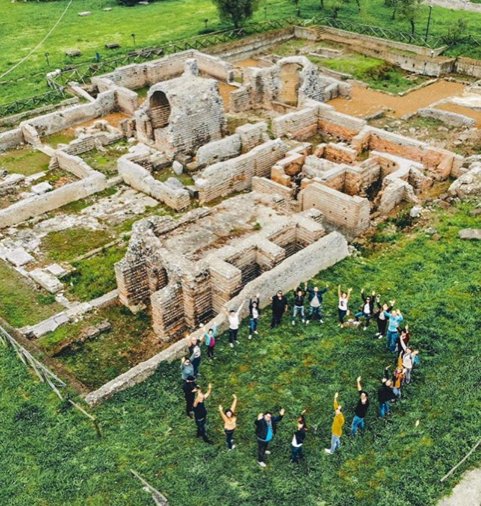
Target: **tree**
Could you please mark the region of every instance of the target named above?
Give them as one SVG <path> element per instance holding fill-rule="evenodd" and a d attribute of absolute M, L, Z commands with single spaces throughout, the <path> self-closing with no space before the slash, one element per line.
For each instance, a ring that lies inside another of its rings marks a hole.
<path fill-rule="evenodd" d="M 411 34 L 414 35 L 415 33 L 416 23 L 419 17 L 424 0 L 399 0 L 397 10 L 400 16 L 410 22 L 411 28 Z"/>
<path fill-rule="evenodd" d="M 342 8 L 343 4 L 346 4 L 350 2 L 350 0 L 334 0 L 331 6 L 332 12 L 332 18 L 337 19 L 339 13 Z"/>
<path fill-rule="evenodd" d="M 388 8 L 389 7 L 393 8 L 391 19 L 394 20 L 396 19 L 396 16 L 400 2 L 402 0 L 385 0 L 385 4 Z"/>
<path fill-rule="evenodd" d="M 468 24 L 466 19 L 460 17 L 457 22 L 449 27 L 446 34 L 443 38 L 445 43 L 451 46 L 457 44 L 463 40 L 467 36 L 468 32 Z"/>
<path fill-rule="evenodd" d="M 222 22 L 231 23 L 237 28 L 241 26 L 243 22 L 252 17 L 259 5 L 259 0 L 212 0 L 218 11 Z"/>

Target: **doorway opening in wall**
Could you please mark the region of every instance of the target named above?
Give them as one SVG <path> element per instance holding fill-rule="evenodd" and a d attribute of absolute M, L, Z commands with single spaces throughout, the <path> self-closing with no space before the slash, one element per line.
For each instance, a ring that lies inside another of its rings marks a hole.
<path fill-rule="evenodd" d="M 300 85 L 300 80 L 299 73 L 302 68 L 302 66 L 296 63 L 287 63 L 281 67 L 279 78 L 280 79 L 279 102 L 289 105 L 294 107 L 298 105 L 298 92 Z"/>

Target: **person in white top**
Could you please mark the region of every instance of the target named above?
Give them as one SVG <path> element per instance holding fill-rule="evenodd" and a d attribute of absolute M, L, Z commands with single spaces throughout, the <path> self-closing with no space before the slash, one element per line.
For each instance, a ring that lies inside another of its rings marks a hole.
<path fill-rule="evenodd" d="M 239 319 L 239 315 L 244 305 L 245 301 L 243 301 L 239 307 L 237 311 L 233 310 L 227 311 L 226 307 L 223 309 L 229 321 L 229 343 L 231 347 L 234 347 L 234 343 L 238 344 L 238 338 L 237 340 L 238 331 L 240 323 Z"/>
<path fill-rule="evenodd" d="M 353 288 L 349 288 L 347 292 L 341 290 L 341 285 L 338 285 L 339 305 L 338 304 L 339 318 L 339 326 L 344 327 L 344 319 L 348 313 L 348 302 Z"/>

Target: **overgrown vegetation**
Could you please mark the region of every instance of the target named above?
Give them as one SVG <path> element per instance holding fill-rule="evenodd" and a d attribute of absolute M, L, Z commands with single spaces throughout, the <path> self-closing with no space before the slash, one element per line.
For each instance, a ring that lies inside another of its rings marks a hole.
<path fill-rule="evenodd" d="M 93 389 L 98 387 L 134 366 L 141 361 L 147 359 L 161 349 L 161 343 L 153 334 L 151 327 L 150 319 L 146 313 L 141 312 L 134 315 L 126 307 L 115 305 L 97 311 L 79 322 L 60 327 L 56 330 L 47 334 L 38 340 L 37 344 L 50 355 L 54 354 L 58 345 L 65 340 L 78 338 L 83 329 L 97 324 L 103 321 L 111 322 L 112 329 L 91 340 L 73 346 L 56 357 L 59 361 L 81 381 Z"/>
<path fill-rule="evenodd" d="M 396 93 L 406 91 L 426 81 L 426 77 L 420 76 L 412 76 L 398 68 L 382 60 L 355 53 L 347 53 L 338 58 L 332 59 L 323 59 L 310 56 L 311 61 L 322 67 L 323 66 L 336 71 L 351 74 L 354 78 L 369 84 L 370 88 Z"/>
<path fill-rule="evenodd" d="M 75 411 L 59 410 L 59 401 L 46 385 L 34 381 L 10 351 L 0 349 L 0 409 L 2 413 L 0 448 L 4 448 L 0 470 L 0 503 L 15 506 L 65 506 L 145 506 L 151 500 L 128 472 L 132 467 L 167 496 L 172 506 L 221 504 L 225 506 L 289 505 L 300 503 L 304 506 L 430 506 L 451 489 L 461 473 L 441 485 L 438 480 L 475 444 L 481 429 L 480 359 L 481 343 L 478 337 L 478 310 L 481 287 L 481 252 L 478 243 L 458 240 L 459 229 L 477 226 L 477 217 L 469 215 L 470 205 L 459 205 L 459 209 L 437 210 L 426 225 L 436 227 L 442 239 L 435 241 L 420 228 L 399 228 L 396 223 L 388 224 L 389 233 L 401 232 L 396 242 L 381 245 L 369 258 L 352 257 L 322 273 L 317 282 L 354 287 L 351 309 L 360 304 L 359 289 L 377 289 L 385 299 L 395 297 L 413 331 L 413 342 L 421 351 L 421 363 L 414 372 L 413 383 L 404 389 L 402 400 L 395 405 L 389 424 L 378 421 L 375 395 L 383 368 L 394 360 L 371 330 L 338 329 L 336 289 L 329 290 L 325 302 L 325 325 L 292 326 L 287 322 L 274 332 L 268 328 L 269 310 L 262 317 L 259 337 L 248 342 L 246 322 L 241 326 L 239 347 L 232 351 L 226 344 L 226 335 L 219 337 L 216 362 L 201 364 L 202 384 L 213 383 L 213 396 L 208 401 L 210 434 L 215 444 L 207 445 L 195 438 L 195 424 L 184 415 L 178 362 L 163 365 L 151 379 L 114 397 L 96 410 L 105 436 L 99 440 L 88 421 Z M 344 434 L 341 450 L 332 458 L 323 453 L 330 439 L 333 393 L 339 391 L 347 418 L 346 433 L 358 398 L 354 378 L 363 376 L 363 386 L 373 396 L 365 434 L 353 439 Z M 253 421 L 260 410 L 286 408 L 288 413 L 279 428 L 266 471 L 256 466 Z M 226 451 L 222 426 L 216 410 L 218 403 L 227 404 L 233 392 L 239 396 L 239 425 L 234 453 Z M 289 448 L 297 414 L 305 407 L 311 427 L 305 445 L 306 461 L 296 468 L 289 464 Z M 104 359 L 102 343 L 92 341 L 90 370 L 84 361 L 82 368 L 83 379 L 98 381 L 115 353 Z M 76 367 L 80 353 L 61 359 L 70 369 Z M 472 454 L 468 466 L 480 463 L 480 453 Z M 124 328 L 117 339 L 130 339 L 130 328 Z M 117 351 L 119 362 L 125 352 L 124 346 Z"/>

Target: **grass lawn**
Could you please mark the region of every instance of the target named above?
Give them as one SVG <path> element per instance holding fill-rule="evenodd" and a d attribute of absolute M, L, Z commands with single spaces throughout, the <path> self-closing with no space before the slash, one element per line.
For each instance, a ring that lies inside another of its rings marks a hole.
<path fill-rule="evenodd" d="M 37 289 L 33 282 L 29 283 L 25 278 L 8 265 L 2 260 L 0 260 L 0 315 L 10 323 L 13 327 L 21 327 L 37 323 L 59 312 L 63 309 L 55 300 L 54 296 L 43 290 Z"/>
<path fill-rule="evenodd" d="M 166 0 L 146 6 L 124 7 L 117 4 L 115 0 L 74 0 L 73 4 L 58 27 L 45 43 L 28 61 L 17 68 L 1 81 L 23 78 L 20 82 L 0 86 L 0 104 L 46 91 L 45 74 L 49 71 L 80 61 L 93 61 L 96 51 L 105 59 L 134 49 L 132 34 L 136 34 L 136 47 L 151 47 L 177 39 L 198 35 L 204 28 L 204 20 L 208 18 L 208 29 L 222 29 L 216 10 L 210 0 Z M 12 3 L 8 0 L 0 0 L 0 10 L 3 15 L 0 21 L 0 32 L 2 36 L 2 51 L 0 57 L 0 75 L 24 57 L 44 36 L 66 8 L 66 2 L 20 2 Z M 401 19 L 391 20 L 391 9 L 384 5 L 384 0 L 361 0 L 361 10 L 360 14 L 354 2 L 343 5 L 339 18 L 410 32 L 409 22 Z M 445 35 L 450 27 L 460 19 L 467 19 L 470 32 L 481 40 L 481 14 L 434 7 L 430 32 L 434 36 Z M 294 2 L 267 0 L 264 4 L 268 9 L 260 8 L 254 17 L 254 22 L 291 16 L 297 11 Z M 320 14 L 318 0 L 300 1 L 301 16 L 307 18 Z M 460 46 L 449 51 L 453 55 L 464 54 L 476 58 L 481 58 L 481 48 L 470 46 Z M 421 12 L 417 26 L 417 33 L 424 34 L 429 10 L 427 6 Z M 78 59 L 68 59 L 64 52 L 73 48 L 82 50 L 83 55 Z M 117 41 L 122 47 L 117 50 L 106 50 L 104 44 Z M 326 15 L 331 16 L 333 0 L 326 0 Z M 92 11 L 92 16 L 78 17 L 80 11 Z M 49 52 L 50 66 L 46 63 L 44 52 Z M 107 7 L 113 7 L 110 12 L 103 11 Z"/>
<path fill-rule="evenodd" d="M 339 329 L 336 324 L 337 297 L 334 288 L 325 297 L 325 325 L 291 326 L 288 322 L 274 331 L 268 330 L 269 310 L 262 316 L 260 337 L 248 342 L 245 321 L 240 329 L 240 346 L 233 351 L 226 347 L 226 335 L 219 338 L 216 362 L 202 364 L 202 384 L 213 383 L 213 397 L 207 401 L 212 446 L 196 440 L 194 423 L 185 417 L 178 364 L 164 364 L 151 379 L 118 395 L 95 410 L 105 436 L 98 440 L 89 422 L 79 414 L 64 408 L 46 386 L 33 380 L 11 351 L 0 349 L 0 410 L 2 414 L 0 483 L 0 503 L 12 506 L 111 506 L 147 506 L 152 500 L 129 475 L 132 467 L 168 497 L 170 506 L 221 504 L 225 506 L 291 505 L 316 506 L 431 506 L 452 489 L 462 470 L 442 485 L 439 480 L 478 440 L 481 427 L 480 359 L 481 345 L 477 331 L 481 282 L 479 243 L 457 239 L 459 229 L 476 226 L 477 218 L 468 214 L 470 206 L 463 204 L 458 209 L 440 210 L 427 225 L 436 227 L 442 239 L 436 241 L 419 230 L 402 229 L 406 222 L 398 219 L 378 229 L 368 256 L 347 259 L 323 273 L 317 282 L 354 287 L 351 309 L 358 308 L 360 287 L 379 290 L 386 299 L 395 297 L 413 331 L 413 342 L 421 351 L 421 362 L 413 375 L 413 383 L 403 390 L 403 399 L 394 405 L 390 424 L 377 420 L 376 392 L 384 366 L 394 363 L 383 342 L 373 338 L 373 330 Z M 337 390 L 344 405 L 347 433 L 357 399 L 355 380 L 359 374 L 372 398 L 365 434 L 353 440 L 344 434 L 341 450 L 333 457 L 325 455 L 333 416 L 332 397 Z M 261 410 L 287 408 L 265 470 L 256 465 L 253 420 Z M 233 392 L 239 396 L 237 450 L 226 452 L 217 404 L 228 405 Z M 310 428 L 305 445 L 306 460 L 298 468 L 289 464 L 289 449 L 297 413 L 305 407 Z M 101 346 L 94 341 L 100 362 L 92 361 L 87 378 L 97 378 L 103 359 Z M 379 239 L 398 225 L 394 240 L 387 242 Z M 481 456 L 477 451 L 468 462 L 472 466 L 479 464 Z"/>
<path fill-rule="evenodd" d="M 50 159 L 50 157 L 41 152 L 29 147 L 25 147 L 23 148 L 0 153 L 0 166 L 6 168 L 11 173 L 16 173 L 28 176 L 44 171 L 48 171 Z"/>

